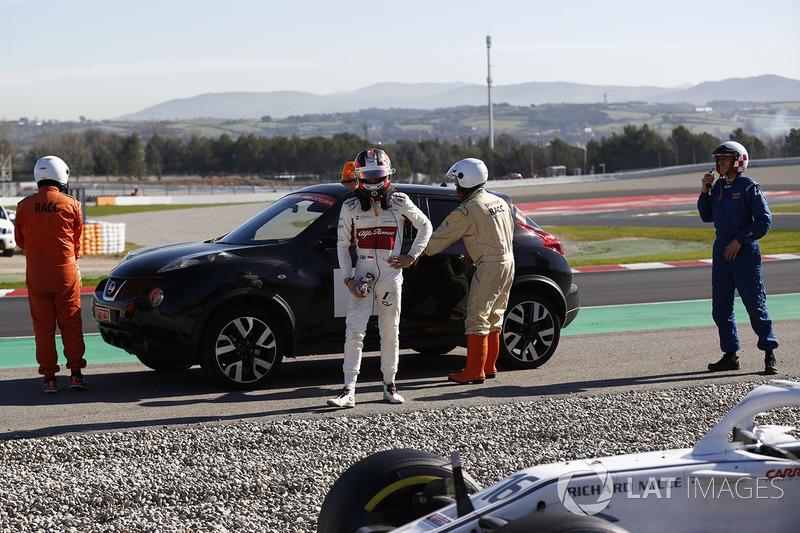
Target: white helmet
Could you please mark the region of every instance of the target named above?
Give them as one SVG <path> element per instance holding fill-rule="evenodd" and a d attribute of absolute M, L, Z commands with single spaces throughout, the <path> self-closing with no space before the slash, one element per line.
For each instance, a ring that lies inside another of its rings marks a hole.
<path fill-rule="evenodd" d="M 37 183 L 43 180 L 51 180 L 63 185 L 68 184 L 69 174 L 69 169 L 67 165 L 63 160 L 56 156 L 46 156 L 38 160 L 35 165 L 34 172 L 34 179 Z"/>
<path fill-rule="evenodd" d="M 446 174 L 447 178 L 455 180 L 458 186 L 463 189 L 469 189 L 480 186 L 486 183 L 488 178 L 488 170 L 485 164 L 482 160 L 475 158 L 466 158 L 454 164 Z"/>
<path fill-rule="evenodd" d="M 738 174 L 745 171 L 747 167 L 749 158 L 747 151 L 743 145 L 734 141 L 728 141 L 723 143 L 712 152 L 716 162 L 718 156 L 725 155 L 732 155 L 734 159 L 731 171 Z M 717 162 L 716 170 L 719 172 L 719 166 Z"/>

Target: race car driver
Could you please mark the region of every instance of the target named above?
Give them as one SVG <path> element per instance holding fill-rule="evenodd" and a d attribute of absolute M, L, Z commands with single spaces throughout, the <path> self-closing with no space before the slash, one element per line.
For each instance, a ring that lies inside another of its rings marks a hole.
<path fill-rule="evenodd" d="M 406 195 L 395 190 L 389 178 L 395 171 L 387 154 L 379 149 L 368 149 L 358 154 L 355 160 L 355 172 L 357 184 L 354 196 L 345 201 L 340 212 L 337 249 L 339 264 L 344 281 L 352 296 L 349 300 L 344 351 L 344 387 L 340 394 L 326 403 L 333 407 L 355 407 L 355 390 L 361 364 L 363 343 L 369 318 L 377 307 L 384 400 L 393 403 L 401 403 L 405 400 L 397 391 L 395 382 L 399 356 L 399 322 L 401 309 L 402 269 L 411 266 L 423 251 L 432 232 L 431 223 Z M 408 220 L 418 231 L 408 254 L 401 254 L 404 221 Z M 355 265 L 351 254 L 354 247 Z"/>
<path fill-rule="evenodd" d="M 70 170 L 63 160 L 55 156 L 47 156 L 38 160 L 34 168 L 34 177 L 39 188 L 37 193 L 18 202 L 15 224 L 17 244 L 24 252 L 26 259 L 26 285 L 28 289 L 28 298 L 35 336 L 36 354 L 40 374 L 44 376 L 43 393 L 54 393 L 59 390 L 55 375 L 59 370 L 55 338 L 56 324 L 60 328 L 67 368 L 71 371 L 70 388 L 80 390 L 89 388 L 81 370 L 87 365 L 84 357 L 85 347 L 82 332 L 81 305 L 80 296 L 81 280 L 77 262 L 80 255 L 80 241 L 83 225 L 80 202 L 66 194 Z"/>
<path fill-rule="evenodd" d="M 499 353 L 500 332 L 515 271 L 513 248 L 514 219 L 508 204 L 502 199 L 486 191 L 484 186 L 488 178 L 488 170 L 483 161 L 473 158 L 468 158 L 455 163 L 447 173 L 447 177 L 455 180 L 457 191 L 463 203 L 452 212 L 434 232 L 424 253 L 429 256 L 441 252 L 454 242 L 462 238 L 469 254 L 476 264 L 476 270 L 470 285 L 465 323 L 465 331 L 467 335 L 467 364 L 460 372 L 449 375 L 449 380 L 459 383 L 483 383 L 485 378 L 493 378 L 497 375 L 496 363 Z"/>
<path fill-rule="evenodd" d="M 719 330 L 720 347 L 724 355 L 718 362 L 709 364 L 708 369 L 713 372 L 740 369 L 737 352 L 740 347 L 734 313 L 734 292 L 738 291 L 750 318 L 751 325 L 758 338 L 757 347 L 765 352 L 765 374 L 772 375 L 777 373 L 774 351 L 778 346 L 766 304 L 766 294 L 761 271 L 761 256 L 758 240 L 769 232 L 772 218 L 767 202 L 758 183 L 743 174 L 748 164 L 748 152 L 739 142 L 727 141 L 713 151 L 716 162 L 716 170 L 722 178 L 714 182 L 713 172 L 706 173 L 701 180 L 702 187 L 697 206 L 701 219 L 705 222 L 714 222 L 716 233 L 712 255 L 712 316 Z"/>

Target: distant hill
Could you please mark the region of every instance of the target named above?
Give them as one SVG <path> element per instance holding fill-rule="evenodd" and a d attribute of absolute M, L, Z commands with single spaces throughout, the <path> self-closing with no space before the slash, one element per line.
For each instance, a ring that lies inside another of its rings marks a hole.
<path fill-rule="evenodd" d="M 279 119 L 291 116 L 354 112 L 364 109 L 417 109 L 426 110 L 464 106 L 485 106 L 488 91 L 484 85 L 457 83 L 381 83 L 356 90 L 320 95 L 297 91 L 212 93 L 168 101 L 118 118 L 131 121 L 156 120 L 188 120 L 197 118 L 242 119 L 256 119 L 266 116 Z M 714 101 L 791 102 L 800 101 L 800 81 L 773 75 L 766 75 L 750 78 L 736 78 L 715 82 L 706 82 L 686 88 L 665 88 L 650 86 L 599 86 L 560 82 L 534 82 L 493 87 L 493 103 L 520 106 L 549 104 L 612 103 L 636 101 L 651 103 L 685 103 L 702 106 Z"/>
<path fill-rule="evenodd" d="M 800 101 L 800 81 L 773 75 L 765 75 L 751 78 L 734 78 L 718 82 L 707 82 L 682 90 L 659 95 L 657 101 L 661 103 L 676 103 L 687 102 L 700 105 L 717 101 L 761 102 L 795 102 Z"/>

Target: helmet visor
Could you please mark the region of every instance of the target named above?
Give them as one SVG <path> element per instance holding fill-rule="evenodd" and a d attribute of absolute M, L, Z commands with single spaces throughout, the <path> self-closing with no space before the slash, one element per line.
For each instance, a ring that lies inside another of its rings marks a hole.
<path fill-rule="evenodd" d="M 374 170 L 363 170 L 365 171 L 358 170 L 356 171 L 357 175 L 360 180 L 381 180 L 389 177 L 392 173 L 391 169 L 376 169 Z"/>

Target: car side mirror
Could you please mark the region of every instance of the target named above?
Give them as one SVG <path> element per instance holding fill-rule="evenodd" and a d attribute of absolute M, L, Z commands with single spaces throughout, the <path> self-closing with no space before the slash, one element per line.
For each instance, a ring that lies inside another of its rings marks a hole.
<path fill-rule="evenodd" d="M 337 227 L 328 227 L 323 233 L 313 244 L 312 247 L 315 251 L 322 251 L 327 249 L 336 248 L 338 239 L 337 231 Z"/>

